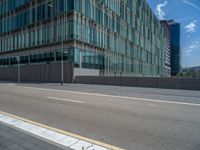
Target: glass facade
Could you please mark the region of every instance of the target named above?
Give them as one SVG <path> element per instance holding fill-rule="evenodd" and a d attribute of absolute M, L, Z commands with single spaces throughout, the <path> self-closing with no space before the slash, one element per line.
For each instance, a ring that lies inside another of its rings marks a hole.
<path fill-rule="evenodd" d="M 170 34 L 170 28 L 166 20 L 162 20 L 161 23 L 165 29 L 165 35 L 166 39 L 165 46 L 165 76 L 166 76 L 170 77 L 171 75 L 171 57 L 170 42 L 170 37 L 171 39 Z"/>
<path fill-rule="evenodd" d="M 169 20 L 168 23 L 170 27 L 170 34 L 171 32 L 170 41 L 171 57 L 171 74 L 174 76 L 178 74 L 180 72 L 181 68 L 181 59 L 180 42 L 180 23 L 173 22 L 175 21 L 173 20 Z"/>
<path fill-rule="evenodd" d="M 69 51 L 65 54 L 67 59 L 72 56 L 75 68 L 99 69 L 103 75 L 107 75 L 160 76 L 164 74 L 164 69 L 165 61 L 164 57 L 165 45 L 165 31 L 155 16 L 145 0 L 64 0 L 52 0 L 51 3 L 54 8 L 48 6 L 49 0 L 16 0 L 14 3 L 9 0 L 0 0 L 0 57 L 1 66 L 7 66 L 12 65 L 11 60 L 16 55 L 20 55 L 20 62 L 23 57 L 23 63 L 32 63 L 32 59 L 34 63 L 47 62 L 54 62 L 59 61 L 56 50 L 62 48 L 52 48 L 59 44 L 63 38 L 64 46 Z M 40 54 L 37 55 L 32 51 L 40 49 Z M 51 52 L 46 52 L 46 47 L 51 47 Z"/>

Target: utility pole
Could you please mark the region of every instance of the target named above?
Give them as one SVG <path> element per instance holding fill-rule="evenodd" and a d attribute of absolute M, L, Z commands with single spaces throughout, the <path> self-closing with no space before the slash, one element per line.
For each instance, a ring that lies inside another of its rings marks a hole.
<path fill-rule="evenodd" d="M 48 3 L 48 7 L 52 8 L 53 9 L 59 13 L 60 17 L 60 24 L 61 22 L 62 26 L 61 31 L 62 32 L 61 35 L 62 33 L 61 37 L 62 35 L 61 40 L 61 86 L 63 86 L 64 80 L 64 55 L 63 57 L 64 53 L 64 30 L 63 26 L 64 28 L 65 18 L 65 12 L 62 12 L 54 7 L 51 3 Z M 62 17 L 63 15 L 63 19 L 62 19 L 61 19 Z M 62 24 L 61 21 L 61 20 L 62 20 Z"/>
<path fill-rule="evenodd" d="M 18 84 L 20 84 L 20 58 L 21 57 L 17 56 L 18 68 Z"/>

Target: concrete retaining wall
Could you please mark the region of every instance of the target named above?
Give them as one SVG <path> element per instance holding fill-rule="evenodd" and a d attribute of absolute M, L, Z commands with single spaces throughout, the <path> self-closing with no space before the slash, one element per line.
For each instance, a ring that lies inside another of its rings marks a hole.
<path fill-rule="evenodd" d="M 61 80 L 61 65 L 59 64 L 40 64 L 38 65 L 33 65 L 21 66 L 20 69 L 20 77 L 21 81 L 36 82 L 60 82 Z M 8 67 L 0 68 L 0 80 L 2 80 L 17 81 L 18 75 L 18 67 L 16 66 L 11 66 L 13 67 Z M 64 64 L 64 82 L 69 83 L 71 83 L 73 78 L 72 65 L 71 63 L 66 63 L 68 64 Z"/>
<path fill-rule="evenodd" d="M 166 78 L 160 77 L 162 78 L 154 77 L 107 77 L 89 76 L 76 76 L 74 82 L 76 83 L 87 84 L 91 84 L 110 85 L 124 86 L 143 87 L 157 88 L 172 89 L 176 89 L 195 90 L 200 90 L 200 78 Z"/>

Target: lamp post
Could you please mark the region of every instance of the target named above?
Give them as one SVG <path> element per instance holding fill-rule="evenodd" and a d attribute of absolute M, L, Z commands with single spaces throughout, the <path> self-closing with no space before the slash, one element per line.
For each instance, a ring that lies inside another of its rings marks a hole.
<path fill-rule="evenodd" d="M 18 66 L 18 84 L 20 84 L 20 57 L 19 56 L 15 57 L 17 58 Z"/>
<path fill-rule="evenodd" d="M 64 48 L 64 31 L 62 31 L 61 39 L 61 86 L 63 86 L 64 78 L 64 59 L 63 61 L 64 57 L 63 59 L 64 55 L 63 57 L 64 50 L 63 46 Z M 61 21 L 61 16 L 63 16 L 64 18 L 62 20 L 62 30 L 65 29 L 63 27 L 65 22 L 65 13 L 60 11 L 61 10 L 56 9 L 51 3 L 48 3 L 48 7 L 52 8 L 53 9 L 60 14 L 60 23 Z"/>

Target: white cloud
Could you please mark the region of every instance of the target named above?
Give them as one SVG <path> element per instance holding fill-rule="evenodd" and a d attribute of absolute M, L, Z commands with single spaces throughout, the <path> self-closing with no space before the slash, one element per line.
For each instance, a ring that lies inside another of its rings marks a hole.
<path fill-rule="evenodd" d="M 191 50 L 198 47 L 199 46 L 195 43 L 193 43 L 193 44 L 189 46 L 190 51 Z"/>
<path fill-rule="evenodd" d="M 191 1 L 186 0 L 182 0 L 183 2 L 199 10 L 200 10 L 200 7 L 196 5 L 195 4 L 190 2 Z"/>
<path fill-rule="evenodd" d="M 185 53 L 186 55 L 189 54 L 195 50 L 199 48 L 200 48 L 200 41 L 197 40 L 193 42 L 185 49 Z"/>
<path fill-rule="evenodd" d="M 162 8 L 166 6 L 168 2 L 168 1 L 163 2 L 165 3 L 161 3 L 156 6 L 156 13 L 158 18 L 162 20 L 163 20 L 166 14 L 163 10 Z"/>
<path fill-rule="evenodd" d="M 186 32 L 191 32 L 189 33 L 195 32 L 195 28 L 198 27 L 196 25 L 196 21 L 194 19 L 194 21 L 190 23 L 184 27 L 186 30 Z"/>
<path fill-rule="evenodd" d="M 187 54 L 188 54 L 192 52 L 192 51 L 193 50 L 189 49 L 184 52 Z"/>

